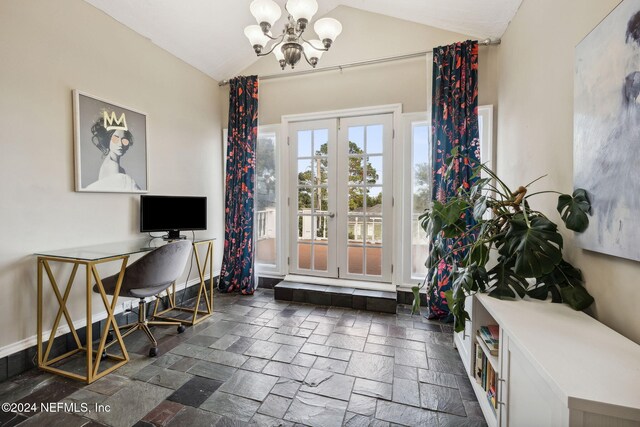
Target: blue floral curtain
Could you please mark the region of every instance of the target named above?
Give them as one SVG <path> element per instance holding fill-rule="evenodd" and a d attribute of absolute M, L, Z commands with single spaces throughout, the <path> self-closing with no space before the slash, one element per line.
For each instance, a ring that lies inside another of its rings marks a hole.
<path fill-rule="evenodd" d="M 225 222 L 225 235 L 223 259 L 218 288 L 222 291 L 229 292 L 239 291 L 243 294 L 254 294 L 253 220 L 254 206 L 254 184 L 255 154 L 258 119 L 258 76 L 241 77 L 234 78 L 230 82 L 229 116 L 227 146 L 226 173 Z"/>
<path fill-rule="evenodd" d="M 476 41 L 466 41 L 447 46 L 435 48 L 433 54 L 432 154 L 433 158 L 433 175 L 432 198 L 442 203 L 455 196 L 458 187 L 469 188 L 477 178 L 472 178 L 473 168 L 479 163 L 480 153 L 477 107 L 478 87 L 478 45 Z M 451 268 L 443 260 L 438 266 L 434 276 L 437 283 L 433 294 L 428 295 L 429 318 L 443 318 L 448 316 L 449 310 L 443 293 L 451 288 L 450 278 Z M 452 179 L 448 182 L 444 177 L 447 167 L 446 162 L 455 146 L 465 161 L 454 160 Z M 466 218 L 468 227 L 474 225 L 473 217 L 470 213 Z M 457 256 L 461 259 L 465 253 L 459 252 Z M 463 241 L 456 244 L 463 246 L 467 243 Z M 455 243 L 450 240 L 449 247 Z"/>

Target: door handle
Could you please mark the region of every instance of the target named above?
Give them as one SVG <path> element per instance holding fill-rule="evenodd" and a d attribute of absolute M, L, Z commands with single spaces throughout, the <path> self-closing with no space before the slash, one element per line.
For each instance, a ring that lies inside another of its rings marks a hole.
<path fill-rule="evenodd" d="M 328 214 L 326 214 L 330 217 L 328 218 L 334 218 L 336 214 L 333 212 L 328 212 Z"/>

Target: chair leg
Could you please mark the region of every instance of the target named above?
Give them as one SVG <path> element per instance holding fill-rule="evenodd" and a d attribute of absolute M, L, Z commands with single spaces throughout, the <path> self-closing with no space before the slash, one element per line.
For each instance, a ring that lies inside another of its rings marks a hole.
<path fill-rule="evenodd" d="M 184 332 L 185 328 L 181 322 L 165 321 L 157 321 L 153 320 L 147 321 L 146 316 L 146 305 L 143 298 L 139 300 L 138 321 L 134 323 L 130 323 L 126 325 L 118 326 L 119 330 L 126 330 L 120 334 L 124 338 L 137 330 L 141 330 L 146 334 L 152 345 L 149 351 L 149 357 L 155 357 L 158 353 L 158 344 L 149 327 L 151 325 L 178 325 L 178 333 Z M 115 341 L 105 344 L 105 350 L 115 342 Z"/>
<path fill-rule="evenodd" d="M 155 315 L 156 311 L 154 308 L 154 312 L 151 317 L 152 320 L 150 320 L 146 323 L 149 325 L 177 325 L 177 331 L 179 334 L 184 332 L 186 329 L 182 322 L 177 321 L 157 320 L 153 319 L 163 319 L 163 317 Z M 159 295 L 156 295 L 156 301 L 155 306 L 156 309 L 160 299 Z M 167 297 L 171 298 L 167 288 Z"/>
<path fill-rule="evenodd" d="M 140 329 L 143 330 L 155 348 L 156 346 L 157 348 L 157 342 L 154 337 L 149 328 L 147 325 L 142 324 L 141 326 L 140 324 Z"/>

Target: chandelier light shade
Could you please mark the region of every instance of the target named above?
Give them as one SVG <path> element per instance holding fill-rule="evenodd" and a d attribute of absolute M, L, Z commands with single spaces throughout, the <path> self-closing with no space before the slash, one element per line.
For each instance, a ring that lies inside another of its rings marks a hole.
<path fill-rule="evenodd" d="M 256 0 L 251 3 L 250 8 L 251 13 L 255 18 L 258 24 L 262 25 L 263 27 L 264 23 L 268 24 L 269 28 L 281 17 L 281 9 L 275 1 L 271 0 Z"/>
<path fill-rule="evenodd" d="M 316 0 L 287 0 L 286 8 L 288 11 L 296 21 L 304 20 L 308 22 L 312 19 L 313 15 L 317 12 L 318 5 Z"/>
<path fill-rule="evenodd" d="M 322 45 L 320 40 L 311 40 L 303 43 L 303 48 L 305 53 L 310 60 L 316 59 L 316 62 L 320 59 L 325 50 L 321 47 Z M 315 47 L 318 46 L 318 48 Z"/>
<path fill-rule="evenodd" d="M 247 37 L 255 50 L 257 45 L 261 47 L 264 46 L 269 42 L 269 38 L 263 31 L 259 25 L 250 25 L 245 28 L 244 32 Z"/>
<path fill-rule="evenodd" d="M 303 56 L 314 69 L 323 53 L 329 49 L 342 30 L 340 22 L 332 18 L 322 18 L 315 23 L 314 29 L 320 39 L 307 40 L 303 37 L 308 25 L 319 8 L 316 0 L 288 0 L 285 7 L 288 17 L 281 35 L 273 38 L 270 31 L 275 22 L 282 16 L 282 11 L 276 2 L 272 0 L 253 0 L 250 6 L 250 10 L 258 25 L 251 25 L 245 28 L 244 32 L 258 56 L 265 56 L 271 53 L 274 54 L 283 70 L 289 65 L 293 69 Z M 268 48 L 268 42 L 272 42 Z"/>
<path fill-rule="evenodd" d="M 323 42 L 323 44 L 326 48 L 330 47 L 332 41 L 336 39 L 338 35 L 342 32 L 342 26 L 338 20 L 331 18 L 322 18 L 317 21 L 314 26 L 314 30 Z"/>

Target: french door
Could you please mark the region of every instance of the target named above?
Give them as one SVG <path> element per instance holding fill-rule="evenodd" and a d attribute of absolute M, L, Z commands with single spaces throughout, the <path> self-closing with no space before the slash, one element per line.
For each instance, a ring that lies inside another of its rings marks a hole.
<path fill-rule="evenodd" d="M 289 201 L 290 209 L 290 251 L 289 264 L 290 272 L 296 274 L 358 280 L 391 282 L 391 207 L 392 123 L 392 114 L 381 114 L 346 118 L 290 123 L 289 132 L 291 176 Z"/>

